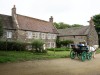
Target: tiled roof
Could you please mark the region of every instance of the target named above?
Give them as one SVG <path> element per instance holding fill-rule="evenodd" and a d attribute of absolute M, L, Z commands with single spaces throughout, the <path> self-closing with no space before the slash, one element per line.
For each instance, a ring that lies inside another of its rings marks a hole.
<path fill-rule="evenodd" d="M 80 27 L 76 27 L 63 29 L 58 29 L 59 36 L 63 36 L 72 35 L 87 35 L 89 32 L 89 26 L 84 26 Z"/>
<path fill-rule="evenodd" d="M 0 18 L 2 19 L 3 27 L 4 28 L 10 29 L 14 29 L 13 24 L 12 17 L 7 15 L 0 14 Z"/>
<path fill-rule="evenodd" d="M 42 20 L 41 20 L 34 18 L 29 17 L 17 14 L 17 19 L 19 27 L 19 29 L 28 30 L 34 31 L 45 32 L 53 33 L 57 33 L 57 31 L 53 25 L 52 23 Z"/>

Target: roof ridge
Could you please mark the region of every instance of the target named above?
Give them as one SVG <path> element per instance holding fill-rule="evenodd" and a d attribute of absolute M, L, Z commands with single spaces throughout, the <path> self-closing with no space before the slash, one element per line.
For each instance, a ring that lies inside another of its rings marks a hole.
<path fill-rule="evenodd" d="M 12 17 L 10 15 L 0 14 L 0 15 Z"/>
<path fill-rule="evenodd" d="M 60 30 L 64 30 L 68 29 L 79 28 L 86 27 L 90 27 L 88 26 L 82 26 L 80 27 L 71 27 L 63 29 L 57 29 Z"/>
<path fill-rule="evenodd" d="M 47 21 L 35 18 L 28 16 L 24 15 L 16 14 L 17 15 L 25 17 L 32 19 L 34 19 L 40 21 L 46 22 L 49 23 L 49 21 Z"/>

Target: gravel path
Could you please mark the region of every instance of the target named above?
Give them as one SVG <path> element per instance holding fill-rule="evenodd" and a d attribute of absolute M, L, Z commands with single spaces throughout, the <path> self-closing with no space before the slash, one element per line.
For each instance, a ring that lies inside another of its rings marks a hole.
<path fill-rule="evenodd" d="M 97 54 L 95 59 L 89 60 L 91 61 L 85 60 L 87 61 L 83 62 L 78 59 L 77 58 L 73 60 L 69 58 L 60 59 L 48 60 L 43 60 L 29 61 L 16 63 L 12 63 L 0 64 L 0 75 L 100 75 L 100 54 Z"/>

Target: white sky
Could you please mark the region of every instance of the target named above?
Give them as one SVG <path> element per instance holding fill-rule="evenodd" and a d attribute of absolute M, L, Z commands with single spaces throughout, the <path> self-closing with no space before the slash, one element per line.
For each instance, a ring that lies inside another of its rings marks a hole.
<path fill-rule="evenodd" d="M 17 14 L 25 15 L 28 16 L 44 20 L 48 21 L 50 16 L 53 16 L 54 18 L 54 22 L 63 22 L 69 24 L 77 24 L 88 25 L 88 22 L 86 21 L 89 21 L 91 16 L 93 16 L 100 13 L 100 0 L 0 0 L 0 14 L 11 15 L 11 7 L 12 9 L 13 5 L 16 5 L 17 10 Z"/>

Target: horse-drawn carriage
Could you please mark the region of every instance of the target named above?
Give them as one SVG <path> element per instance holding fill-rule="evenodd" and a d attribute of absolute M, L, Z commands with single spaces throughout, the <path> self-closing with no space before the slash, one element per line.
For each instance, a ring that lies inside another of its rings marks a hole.
<path fill-rule="evenodd" d="M 86 47 L 88 46 L 78 46 L 78 48 L 75 47 L 75 45 L 72 45 L 72 49 L 70 53 L 70 58 L 73 59 L 77 56 L 77 57 L 83 61 L 87 60 L 85 59 L 91 60 L 92 56 L 92 52 L 90 52 L 88 48 Z"/>

